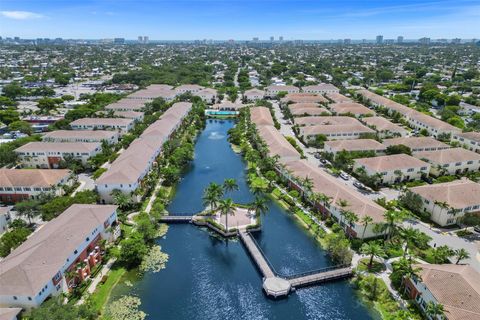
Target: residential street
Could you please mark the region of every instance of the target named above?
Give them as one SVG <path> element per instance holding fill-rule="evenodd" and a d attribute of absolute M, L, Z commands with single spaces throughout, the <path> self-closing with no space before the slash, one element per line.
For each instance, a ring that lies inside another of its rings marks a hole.
<path fill-rule="evenodd" d="M 458 249 L 463 248 L 467 250 L 470 254 L 470 258 L 462 261 L 462 263 L 468 263 L 475 269 L 480 272 L 480 255 L 479 251 L 480 247 L 480 236 L 477 235 L 477 239 L 470 241 L 466 239 L 443 232 L 433 230 L 424 224 L 420 222 L 413 220 L 409 220 L 404 222 L 404 226 L 410 226 L 423 232 L 432 237 L 432 241 L 429 243 L 433 246 L 435 245 L 437 246 L 446 245 L 454 249 Z M 452 260 L 456 260 L 453 257 Z"/>

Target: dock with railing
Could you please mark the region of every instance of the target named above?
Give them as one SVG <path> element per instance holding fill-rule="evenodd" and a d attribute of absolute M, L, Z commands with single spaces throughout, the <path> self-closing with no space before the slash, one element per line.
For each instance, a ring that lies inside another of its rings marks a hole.
<path fill-rule="evenodd" d="M 282 275 L 277 273 L 260 248 L 251 234 L 247 230 L 239 231 L 239 236 L 242 242 L 261 273 L 263 277 L 263 289 L 268 296 L 277 297 L 287 296 L 293 288 L 303 287 L 351 277 L 353 275 L 353 271 L 350 265 L 338 265 L 292 275 Z"/>

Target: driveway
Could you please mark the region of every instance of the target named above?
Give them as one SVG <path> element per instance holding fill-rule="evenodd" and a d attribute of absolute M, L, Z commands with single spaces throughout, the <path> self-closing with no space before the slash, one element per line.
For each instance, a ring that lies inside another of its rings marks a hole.
<path fill-rule="evenodd" d="M 403 223 L 404 226 L 409 226 L 419 230 L 429 235 L 432 239 L 430 243 L 431 246 L 437 246 L 446 245 L 453 249 L 458 249 L 463 248 L 468 251 L 470 255 L 469 259 L 462 260 L 461 263 L 467 263 L 480 272 L 480 255 L 479 251 L 480 247 L 480 241 L 473 239 L 467 239 L 463 238 L 433 229 L 432 229 L 423 223 L 415 220 L 408 220 Z M 452 260 L 455 262 L 455 258 L 453 256 Z"/>
<path fill-rule="evenodd" d="M 91 176 L 84 173 L 78 175 L 78 180 L 80 184 L 78 188 L 73 192 L 71 196 L 73 197 L 78 192 L 88 190 L 93 190 L 95 189 L 95 185 L 94 181 L 91 177 Z"/>

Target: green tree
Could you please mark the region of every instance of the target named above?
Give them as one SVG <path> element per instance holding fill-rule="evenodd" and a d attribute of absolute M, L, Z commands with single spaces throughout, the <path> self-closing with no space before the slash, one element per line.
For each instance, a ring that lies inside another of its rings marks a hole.
<path fill-rule="evenodd" d="M 372 269 L 373 261 L 375 257 L 383 257 L 384 253 L 382 246 L 375 242 L 371 242 L 369 243 L 364 243 L 360 249 L 361 253 L 370 256 L 370 259 L 368 265 L 368 269 Z"/>
<path fill-rule="evenodd" d="M 470 254 L 469 253 L 466 249 L 462 248 L 455 250 L 454 252 L 456 260 L 455 264 L 459 264 L 461 260 L 469 259 L 470 258 Z"/>
<path fill-rule="evenodd" d="M 143 239 L 142 235 L 137 232 L 134 232 L 131 237 L 123 240 L 120 243 L 121 248 L 119 260 L 122 263 L 128 268 L 134 268 L 141 264 L 143 258 L 148 251 L 148 248 L 145 243 Z"/>
<path fill-rule="evenodd" d="M 224 193 L 222 186 L 214 182 L 212 182 L 205 188 L 203 198 L 203 202 L 205 206 L 210 207 L 212 211 L 216 210 L 218 204 L 222 197 Z"/>
<path fill-rule="evenodd" d="M 63 297 L 59 296 L 50 299 L 44 302 L 40 307 L 33 309 L 27 313 L 27 319 L 36 320 L 63 320 L 67 319 L 88 320 L 93 320 L 98 318 L 97 312 L 91 307 L 87 304 L 78 305 L 78 306 L 71 303 L 63 304 Z"/>
<path fill-rule="evenodd" d="M 15 208 L 19 215 L 23 217 L 28 219 L 30 225 L 31 223 L 32 225 L 32 219 L 39 215 L 40 215 L 40 213 L 39 209 L 40 205 L 39 201 L 35 200 L 24 200 L 26 201 L 18 202 L 15 206 Z"/>
<path fill-rule="evenodd" d="M 224 191 L 226 194 L 237 190 L 239 189 L 239 187 L 236 180 L 233 178 L 228 178 L 224 180 L 223 187 Z"/>
<path fill-rule="evenodd" d="M 28 122 L 19 120 L 21 121 L 15 121 L 11 122 L 8 126 L 8 129 L 11 131 L 19 131 L 21 132 L 29 135 L 33 133 L 32 127 L 31 126 Z"/>
<path fill-rule="evenodd" d="M 442 319 L 446 318 L 445 317 L 445 312 L 444 308 L 442 304 L 436 303 L 432 301 L 430 301 L 429 303 L 428 301 L 426 308 L 425 307 L 425 312 L 430 319 L 438 319 L 439 317 Z"/>
<path fill-rule="evenodd" d="M 267 206 L 265 198 L 260 197 L 256 196 L 254 201 L 248 205 L 249 209 L 250 210 L 254 212 L 258 218 L 262 214 L 266 214 L 264 213 L 268 212 L 268 206 Z"/>
<path fill-rule="evenodd" d="M 372 223 L 373 222 L 373 218 L 370 216 L 366 215 L 362 217 L 361 220 L 360 220 L 364 228 L 363 227 L 362 235 L 362 239 L 363 239 L 368 225 Z"/>
<path fill-rule="evenodd" d="M 228 224 L 228 216 L 230 215 L 234 215 L 235 211 L 233 200 L 229 198 L 225 199 L 223 199 L 219 201 L 219 203 L 218 208 L 220 212 L 220 216 L 225 215 L 225 223 L 226 227 L 225 229 L 227 233 L 229 229 Z"/>
<path fill-rule="evenodd" d="M 0 257 L 6 257 L 13 250 L 23 243 L 32 232 L 29 228 L 21 227 L 20 228 L 16 228 L 11 231 L 4 233 L 0 239 Z"/>

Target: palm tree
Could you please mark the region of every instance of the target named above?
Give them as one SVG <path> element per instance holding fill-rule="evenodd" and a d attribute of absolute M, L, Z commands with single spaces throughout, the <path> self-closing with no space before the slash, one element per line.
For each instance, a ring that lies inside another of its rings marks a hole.
<path fill-rule="evenodd" d="M 210 207 L 212 211 L 216 209 L 218 204 L 218 203 L 223 195 L 223 188 L 219 184 L 212 182 L 205 188 L 203 198 L 203 202 L 206 207 L 210 206 Z"/>
<path fill-rule="evenodd" d="M 426 307 L 425 310 L 426 315 L 431 319 L 438 319 L 439 316 L 442 320 L 444 318 L 444 314 L 445 312 L 444 308 L 442 304 L 436 303 L 432 301 L 431 301 L 429 302 L 428 302 Z"/>
<path fill-rule="evenodd" d="M 261 214 L 265 214 L 268 210 L 268 205 L 267 207 L 265 198 L 262 198 L 257 196 L 254 201 L 250 204 L 249 205 L 249 210 L 252 210 L 256 215 L 258 218 Z"/>
<path fill-rule="evenodd" d="M 370 255 L 370 259 L 368 265 L 368 269 L 371 269 L 373 262 L 374 257 L 381 257 L 384 255 L 384 251 L 382 247 L 378 243 L 374 242 L 369 242 L 371 243 L 365 243 L 362 245 L 360 250 L 362 254 Z"/>
<path fill-rule="evenodd" d="M 456 264 L 459 264 L 460 261 L 466 259 L 470 258 L 470 254 L 469 253 L 466 249 L 462 248 L 455 250 L 454 253 L 457 260 L 456 259 Z"/>
<path fill-rule="evenodd" d="M 239 187 L 236 180 L 233 178 L 227 178 L 229 179 L 225 179 L 223 185 L 223 190 L 226 192 L 224 193 L 229 193 L 231 192 L 239 189 Z"/>
<path fill-rule="evenodd" d="M 304 197 L 306 193 L 311 193 L 312 191 L 313 185 L 314 187 L 313 182 L 311 178 L 307 176 L 304 176 L 306 177 L 300 179 L 300 181 L 299 181 L 302 187 L 301 189 L 302 191 L 302 197 Z"/>
<path fill-rule="evenodd" d="M 392 210 L 388 210 L 384 212 L 384 217 L 387 223 L 388 227 L 387 240 L 389 240 L 393 234 L 397 225 L 395 224 L 403 219 L 403 215 L 398 211 Z"/>
<path fill-rule="evenodd" d="M 111 194 L 113 198 L 114 204 L 118 206 L 121 210 L 125 210 L 129 208 L 131 203 L 131 198 L 120 190 L 118 189 L 114 189 L 111 193 Z"/>
<path fill-rule="evenodd" d="M 235 210 L 234 204 L 232 199 L 228 198 L 219 201 L 218 208 L 220 212 L 220 217 L 223 215 L 225 215 L 226 219 L 226 224 L 225 222 L 226 227 L 226 231 L 227 233 L 229 229 L 228 226 L 228 216 L 230 215 L 234 215 L 234 208 Z"/>
<path fill-rule="evenodd" d="M 420 231 L 411 227 L 407 227 L 409 228 L 401 229 L 400 233 L 401 237 L 405 242 L 405 247 L 403 255 L 403 257 L 406 257 L 407 251 L 411 248 L 411 244 L 412 245 L 420 235 Z"/>
<path fill-rule="evenodd" d="M 406 294 L 406 279 L 410 279 L 412 278 L 419 277 L 419 276 L 421 269 L 417 267 L 413 267 L 412 261 L 409 259 L 401 258 L 395 266 L 393 271 L 398 271 L 402 276 L 402 281 L 400 287 L 404 288 L 403 294 Z"/>
<path fill-rule="evenodd" d="M 367 215 L 366 215 L 364 216 L 363 216 L 361 220 L 360 220 L 364 228 L 363 227 L 362 238 L 363 239 L 368 225 L 373 222 L 373 218 Z"/>

